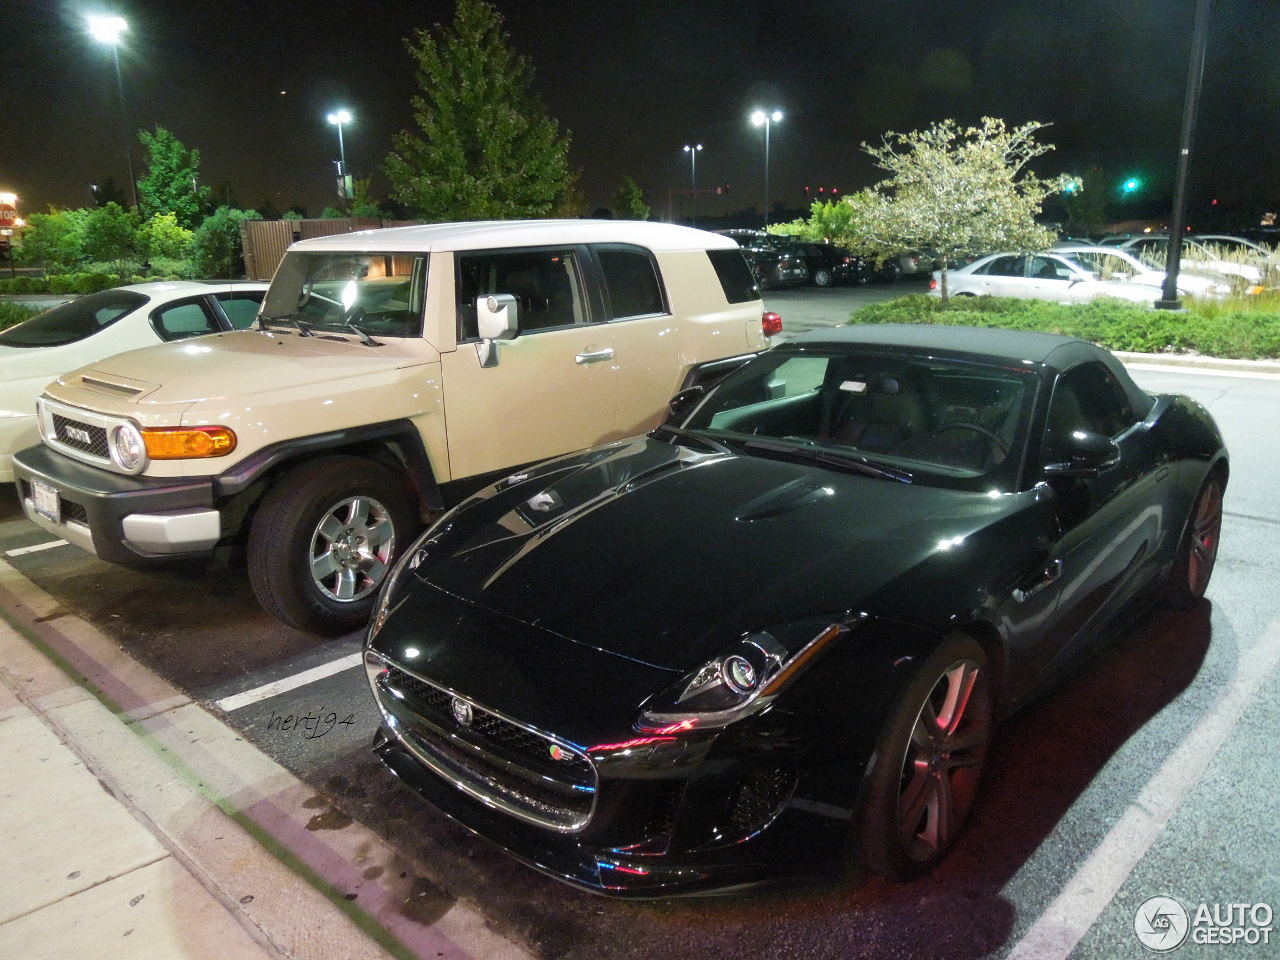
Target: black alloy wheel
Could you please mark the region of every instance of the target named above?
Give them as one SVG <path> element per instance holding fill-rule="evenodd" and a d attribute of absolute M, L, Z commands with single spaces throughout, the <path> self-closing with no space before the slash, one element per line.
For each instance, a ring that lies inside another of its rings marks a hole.
<path fill-rule="evenodd" d="M 331 635 L 348 632 L 366 623 L 381 586 L 399 552 L 410 542 L 420 525 L 405 484 L 383 465 L 361 457 L 333 456 L 306 463 L 285 476 L 264 496 L 249 530 L 248 562 L 251 585 L 261 605 L 277 619 L 302 631 Z"/>
<path fill-rule="evenodd" d="M 1221 473 L 1215 471 L 1205 481 L 1194 504 L 1167 583 L 1166 598 L 1169 605 L 1179 609 L 1187 609 L 1194 606 L 1204 597 L 1214 569 L 1219 545 L 1223 512 L 1224 481 Z"/>
<path fill-rule="evenodd" d="M 992 732 L 992 707 L 986 654 L 972 638 L 958 634 L 947 639 L 918 670 L 899 699 L 879 745 L 859 834 L 862 865 L 893 880 L 906 881 L 922 876 L 938 864 L 953 847 L 973 805 Z"/>

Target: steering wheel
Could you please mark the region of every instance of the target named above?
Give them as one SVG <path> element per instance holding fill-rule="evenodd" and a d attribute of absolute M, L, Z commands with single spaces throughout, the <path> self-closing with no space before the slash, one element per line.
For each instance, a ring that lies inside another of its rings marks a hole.
<path fill-rule="evenodd" d="M 969 422 L 955 421 L 943 425 L 933 432 L 939 433 L 954 429 L 963 429 L 970 430 L 983 436 L 990 440 L 996 448 L 1003 454 L 1009 454 L 1010 446 L 995 432 L 983 426 Z"/>

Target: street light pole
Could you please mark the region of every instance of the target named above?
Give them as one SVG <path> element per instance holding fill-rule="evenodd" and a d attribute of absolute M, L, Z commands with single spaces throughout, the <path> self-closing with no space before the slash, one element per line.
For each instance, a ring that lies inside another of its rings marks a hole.
<path fill-rule="evenodd" d="M 350 123 L 352 119 L 351 113 L 345 109 L 340 109 L 327 115 L 327 119 L 329 123 L 337 126 L 340 157 L 338 163 L 338 173 L 339 197 L 344 200 L 351 200 L 348 183 L 343 136 L 342 130 L 343 124 Z"/>
<path fill-rule="evenodd" d="M 1157 309 L 1180 310 L 1177 284 L 1186 214 L 1186 189 L 1190 151 L 1193 139 L 1206 54 L 1210 0 L 1198 0 L 1194 22 L 1191 54 L 1185 99 L 1173 215 L 1170 232 L 1166 270 L 1161 299 L 1155 303 Z"/>
<path fill-rule="evenodd" d="M 690 145 L 686 144 L 683 149 L 689 154 L 691 162 L 691 191 L 692 199 L 691 204 L 696 203 L 696 155 L 704 148 L 700 143 L 695 145 Z M 696 224 L 696 219 L 692 212 L 692 205 L 691 208 L 690 220 Z"/>
<path fill-rule="evenodd" d="M 752 124 L 758 127 L 763 126 L 765 135 L 765 147 L 764 210 L 764 224 L 767 229 L 770 213 L 769 166 L 770 144 L 770 129 L 771 121 L 776 122 L 781 120 L 783 116 L 781 110 L 775 109 L 769 112 L 762 110 L 755 110 L 751 116 Z"/>
<path fill-rule="evenodd" d="M 122 18 L 117 16 L 89 16 L 87 20 L 89 32 L 96 40 L 110 45 L 112 50 L 121 112 L 121 125 L 128 167 L 132 201 L 134 208 L 138 208 L 137 180 L 132 159 L 131 142 L 128 129 L 127 108 L 118 53 L 120 37 L 128 28 L 127 22 Z"/>

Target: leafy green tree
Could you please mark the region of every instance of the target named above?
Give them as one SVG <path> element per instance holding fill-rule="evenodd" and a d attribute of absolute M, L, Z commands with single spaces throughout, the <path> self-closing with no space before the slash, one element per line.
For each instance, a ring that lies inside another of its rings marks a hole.
<path fill-rule="evenodd" d="M 137 182 L 139 203 L 146 216 L 172 212 L 183 227 L 191 229 L 198 225 L 208 201 L 208 188 L 196 186 L 200 161 L 200 152 L 196 149 L 189 150 L 167 129 L 157 126 L 154 134 L 140 130 L 139 138 L 145 148 L 148 173 Z"/>
<path fill-rule="evenodd" d="M 811 205 L 809 218 L 771 224 L 767 228 L 771 234 L 795 236 L 808 241 L 817 242 L 829 241 L 839 244 L 852 233 L 855 211 L 853 206 L 843 201 L 814 201 Z"/>
<path fill-rule="evenodd" d="M 392 197 L 422 218 L 434 221 L 491 219 L 569 215 L 582 205 L 575 188 L 577 173 L 568 163 L 569 133 L 561 135 L 557 123 L 531 91 L 533 71 L 530 61 L 510 48 L 501 15 L 485 0 L 459 0 L 452 26 L 417 31 L 405 42 L 415 65 L 420 93 L 411 100 L 416 131 L 404 130 L 397 134 L 383 167 L 393 186 Z"/>
<path fill-rule="evenodd" d="M 643 191 L 631 176 L 624 176 L 619 187 L 614 196 L 614 214 L 618 219 L 631 220 L 648 220 L 652 208 L 645 202 Z"/>
<path fill-rule="evenodd" d="M 140 251 L 140 236 L 136 214 L 112 202 L 88 214 L 84 224 L 84 251 L 95 261 L 112 264 L 117 275 L 123 277 L 127 274 L 128 264 L 137 259 Z"/>
<path fill-rule="evenodd" d="M 34 213 L 27 217 L 27 227 L 20 232 L 19 241 L 14 250 L 15 261 L 28 265 L 41 264 L 48 271 L 71 271 L 84 259 L 84 226 L 89 214 L 88 209 L 60 210 L 51 206 L 49 213 Z"/>
<path fill-rule="evenodd" d="M 1067 177 L 1044 181 L 1025 168 L 1032 159 L 1053 149 L 1052 145 L 1036 143 L 1035 133 L 1046 125 L 1030 121 L 1010 131 L 1001 119 L 983 118 L 980 126 L 961 128 L 951 119 L 908 134 L 886 133 L 879 147 L 863 144 L 863 148 L 889 176 L 845 201 L 851 208 L 850 235 L 841 239 L 848 247 L 881 260 L 913 249 L 932 250 L 941 264 L 941 295 L 947 300 L 947 263 L 959 258 L 999 251 L 1031 251 L 1045 249 L 1054 242 L 1055 233 L 1035 222 L 1047 194 L 1064 188 Z"/>
<path fill-rule="evenodd" d="M 285 220 L 301 220 L 305 219 L 305 213 L 293 207 L 291 207 L 283 213 L 280 219 Z"/>
<path fill-rule="evenodd" d="M 245 269 L 240 225 L 243 220 L 260 220 L 262 216 L 253 210 L 241 210 L 223 206 L 214 211 L 194 232 L 191 257 L 199 277 L 208 279 L 217 278 L 233 278 L 243 276 Z"/>
<path fill-rule="evenodd" d="M 1080 233 L 1107 222 L 1107 183 L 1105 175 L 1101 168 L 1095 166 L 1088 169 L 1083 176 L 1070 184 L 1069 188 L 1064 188 L 1064 204 L 1067 214 L 1068 229 L 1073 233 Z"/>
<path fill-rule="evenodd" d="M 177 260 L 185 259 L 190 253 L 193 236 L 193 232 L 181 226 L 173 212 L 153 215 L 140 229 L 140 247 L 147 257 Z"/>
<path fill-rule="evenodd" d="M 327 220 L 345 219 L 347 215 L 343 211 L 331 206 L 326 206 L 322 212 L 320 218 Z"/>
<path fill-rule="evenodd" d="M 392 219 L 371 196 L 372 175 L 364 177 L 353 177 L 352 184 L 352 197 L 347 215 L 351 217 L 382 219 Z"/>

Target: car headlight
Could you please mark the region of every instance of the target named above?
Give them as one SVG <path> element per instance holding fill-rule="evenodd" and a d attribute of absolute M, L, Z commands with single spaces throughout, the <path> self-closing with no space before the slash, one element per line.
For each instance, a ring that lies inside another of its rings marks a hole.
<path fill-rule="evenodd" d="M 366 645 L 377 635 L 385 624 L 387 617 L 399 603 L 393 603 L 396 593 L 405 573 L 416 569 L 426 557 L 428 542 L 434 527 L 418 537 L 404 552 L 392 567 L 390 573 L 384 582 L 377 599 L 366 637 Z"/>
<path fill-rule="evenodd" d="M 771 634 L 762 631 L 744 636 L 733 646 L 701 667 L 682 676 L 676 683 L 648 701 L 642 709 L 639 725 L 643 730 L 712 729 L 725 726 L 772 701 L 818 654 L 850 629 L 842 624 L 830 624 L 793 655 Z"/>
<path fill-rule="evenodd" d="M 141 431 L 131 423 L 126 423 L 113 428 L 110 437 L 110 454 L 116 465 L 126 472 L 133 473 L 138 471 L 143 467 L 146 456 L 146 446 Z"/>

